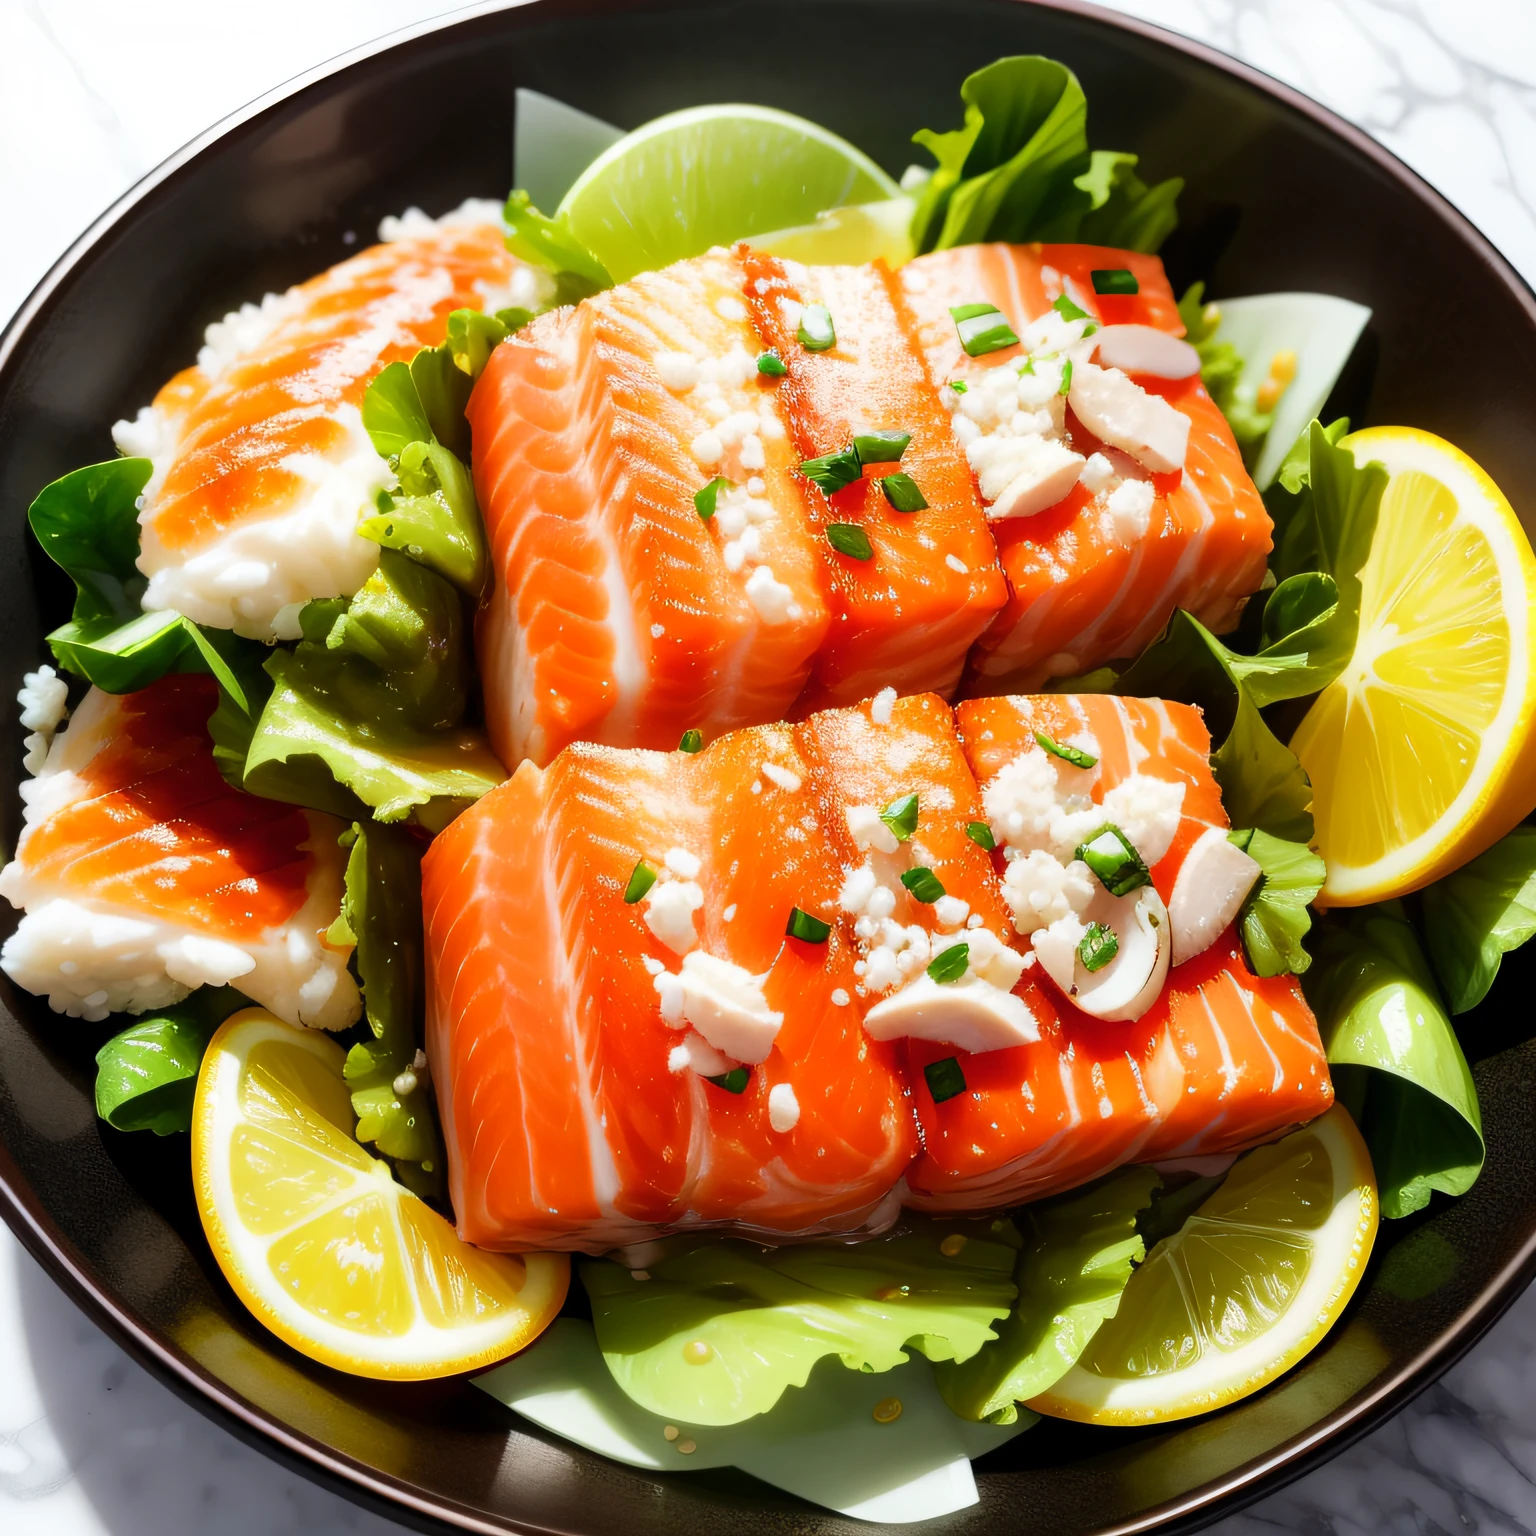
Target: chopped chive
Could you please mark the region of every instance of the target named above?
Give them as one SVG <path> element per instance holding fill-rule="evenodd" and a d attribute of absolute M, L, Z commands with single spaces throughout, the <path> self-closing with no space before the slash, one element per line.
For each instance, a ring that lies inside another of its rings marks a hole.
<path fill-rule="evenodd" d="M 966 824 L 965 832 L 968 838 L 986 851 L 994 851 L 996 843 L 988 823 L 981 821 L 972 821 Z"/>
<path fill-rule="evenodd" d="M 849 447 L 833 453 L 803 461 L 800 467 L 802 473 L 829 496 L 862 478 L 862 463 L 853 447 Z"/>
<path fill-rule="evenodd" d="M 787 365 L 775 349 L 768 349 L 757 356 L 756 363 L 756 370 L 761 375 L 778 377 L 787 373 Z"/>
<path fill-rule="evenodd" d="M 926 968 L 928 976 L 937 983 L 950 983 L 962 979 L 969 965 L 969 945 L 963 942 L 945 948 L 934 958 Z"/>
<path fill-rule="evenodd" d="M 1070 393 L 1073 371 L 1073 364 L 1070 358 L 1063 361 L 1061 382 L 1058 393 L 1062 396 L 1066 396 Z"/>
<path fill-rule="evenodd" d="M 901 882 L 917 901 L 929 904 L 935 903 L 946 894 L 943 884 L 930 868 L 919 866 L 903 872 L 900 877 Z"/>
<path fill-rule="evenodd" d="M 1127 269 L 1094 269 L 1090 274 L 1093 287 L 1096 294 L 1105 295 L 1137 295 L 1139 291 L 1139 283 L 1134 274 Z"/>
<path fill-rule="evenodd" d="M 957 379 L 949 382 L 949 388 L 957 394 L 965 394 L 968 390 L 968 385 L 965 381 Z"/>
<path fill-rule="evenodd" d="M 813 304 L 804 306 L 797 332 L 797 338 L 807 351 L 829 351 L 836 343 L 835 327 L 829 310 L 824 305 Z"/>
<path fill-rule="evenodd" d="M 919 803 L 917 793 L 910 793 L 892 801 L 880 813 L 880 819 L 900 843 L 909 840 L 915 831 L 918 819 Z"/>
<path fill-rule="evenodd" d="M 716 514 L 719 491 L 723 489 L 731 489 L 734 483 L 727 476 L 721 475 L 716 477 L 694 494 L 694 503 L 700 519 L 707 522 Z"/>
<path fill-rule="evenodd" d="M 750 1080 L 750 1069 L 744 1066 L 740 1066 L 722 1075 L 706 1077 L 706 1081 L 736 1095 L 743 1093 Z"/>
<path fill-rule="evenodd" d="M 1065 292 L 1054 301 L 1052 308 L 1066 320 L 1086 320 L 1090 318 L 1087 312 L 1075 303 L 1067 294 Z"/>
<path fill-rule="evenodd" d="M 824 530 L 828 541 L 836 551 L 864 562 L 872 558 L 873 550 L 867 535 L 860 526 L 852 524 L 832 523 L 827 525 Z"/>
<path fill-rule="evenodd" d="M 703 743 L 701 732 L 697 729 L 689 729 L 683 733 L 677 750 L 686 753 L 697 753 L 702 750 Z"/>
<path fill-rule="evenodd" d="M 968 356 L 976 357 L 1018 344 L 1019 338 L 1000 311 L 993 304 L 977 303 L 951 307 L 950 311 L 961 345 Z"/>
<path fill-rule="evenodd" d="M 911 439 L 911 433 L 897 430 L 882 430 L 875 432 L 856 435 L 853 440 L 853 447 L 862 464 L 899 461 Z"/>
<path fill-rule="evenodd" d="M 823 943 L 828 939 L 831 929 L 830 924 L 810 914 L 795 906 L 791 910 L 785 931 L 787 936 L 811 943 Z"/>
<path fill-rule="evenodd" d="M 1035 731 L 1035 739 L 1040 747 L 1048 753 L 1057 757 L 1080 769 L 1088 769 L 1094 767 L 1098 761 L 1096 757 L 1080 749 L 1057 742 L 1044 732 Z"/>
<path fill-rule="evenodd" d="M 1107 891 L 1116 896 L 1124 896 L 1137 889 L 1152 884 L 1148 868 L 1135 848 L 1116 825 L 1108 823 L 1076 849 L 1075 857 L 1085 862 Z"/>
<path fill-rule="evenodd" d="M 911 513 L 923 510 L 929 506 L 921 490 L 911 476 L 901 470 L 880 477 L 878 482 L 883 495 L 894 511 L 904 513 Z"/>
<path fill-rule="evenodd" d="M 966 1080 L 956 1057 L 949 1057 L 927 1064 L 924 1068 L 924 1076 L 934 1103 L 942 1103 L 966 1091 Z"/>
<path fill-rule="evenodd" d="M 623 899 L 626 904 L 633 904 L 641 900 L 654 885 L 659 873 L 642 859 L 636 864 L 625 887 Z"/>
<path fill-rule="evenodd" d="M 1078 945 L 1077 954 L 1088 973 L 1095 973 L 1109 964 L 1118 953 L 1118 940 L 1113 930 L 1106 925 L 1097 922 L 1090 925 Z"/>

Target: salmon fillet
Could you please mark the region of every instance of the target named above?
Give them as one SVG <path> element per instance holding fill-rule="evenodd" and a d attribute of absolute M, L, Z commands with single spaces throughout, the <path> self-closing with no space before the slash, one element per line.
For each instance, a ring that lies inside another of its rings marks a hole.
<path fill-rule="evenodd" d="M 233 985 L 290 1023 L 340 1029 L 358 1018 L 360 997 L 346 966 L 350 950 L 328 945 L 324 934 L 340 911 L 345 859 L 338 819 L 236 791 L 218 774 L 206 725 L 219 696 L 215 680 L 202 674 L 172 674 L 136 693 L 113 696 L 92 688 L 54 742 L 37 777 L 22 786 L 26 822 L 13 860 L 0 873 L 0 892 L 26 914 L 0 954 L 0 964 L 18 985 L 47 997 L 54 1010 L 92 1019 L 171 1005 L 199 985 Z"/>

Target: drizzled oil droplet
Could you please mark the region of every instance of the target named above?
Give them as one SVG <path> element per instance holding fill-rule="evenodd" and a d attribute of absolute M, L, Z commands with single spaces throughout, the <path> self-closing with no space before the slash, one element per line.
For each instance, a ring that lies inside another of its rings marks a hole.
<path fill-rule="evenodd" d="M 701 1365 L 709 1362 L 715 1354 L 712 1347 L 706 1340 L 694 1340 L 685 1344 L 682 1349 L 683 1359 L 690 1364 Z"/>
<path fill-rule="evenodd" d="M 958 1233 L 952 1233 L 943 1239 L 940 1245 L 940 1252 L 947 1257 L 955 1257 L 959 1255 L 966 1245 L 967 1239 L 965 1235 Z"/>
<path fill-rule="evenodd" d="M 678 1441 L 676 1448 L 680 1454 L 687 1455 L 693 1454 L 697 1448 L 696 1442 L 691 1439 Z"/>
<path fill-rule="evenodd" d="M 674 1442 L 679 1438 L 680 1432 L 676 1426 L 668 1424 L 664 1427 L 663 1432 L 664 1438 L 669 1442 Z"/>
<path fill-rule="evenodd" d="M 895 1397 L 888 1397 L 877 1403 L 872 1411 L 872 1416 L 875 1422 L 882 1424 L 892 1423 L 899 1419 L 903 1411 L 903 1405 L 900 1399 Z"/>

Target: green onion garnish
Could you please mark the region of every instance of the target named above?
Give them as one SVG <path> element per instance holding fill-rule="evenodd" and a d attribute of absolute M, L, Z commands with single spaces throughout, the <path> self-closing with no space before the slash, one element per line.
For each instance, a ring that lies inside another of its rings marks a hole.
<path fill-rule="evenodd" d="M 797 338 L 806 350 L 815 352 L 829 350 L 836 344 L 835 328 L 830 312 L 824 305 L 813 304 L 804 306 L 797 332 Z"/>
<path fill-rule="evenodd" d="M 1095 973 L 1110 963 L 1119 951 L 1118 939 L 1110 927 L 1096 922 L 1090 925 L 1077 947 L 1078 956 L 1088 973 Z"/>
<path fill-rule="evenodd" d="M 1075 303 L 1067 294 L 1065 292 L 1054 301 L 1052 308 L 1066 320 L 1084 320 L 1089 319 L 1088 313 Z"/>
<path fill-rule="evenodd" d="M 901 470 L 879 477 L 878 483 L 883 494 L 894 511 L 902 513 L 911 513 L 923 510 L 929 506 L 921 490 L 911 476 Z"/>
<path fill-rule="evenodd" d="M 1061 382 L 1058 393 L 1062 396 L 1066 396 L 1070 393 L 1073 371 L 1073 362 L 1067 358 L 1063 363 Z"/>
<path fill-rule="evenodd" d="M 924 1068 L 924 1075 L 932 1098 L 935 1104 L 944 1102 L 966 1091 L 966 1084 L 963 1072 L 956 1058 L 950 1057 L 927 1064 Z"/>
<path fill-rule="evenodd" d="M 1094 269 L 1090 274 L 1093 287 L 1096 294 L 1105 295 L 1137 295 L 1139 291 L 1139 283 L 1134 274 L 1127 269 Z"/>
<path fill-rule="evenodd" d="M 867 535 L 860 526 L 852 524 L 832 523 L 825 526 L 825 534 L 828 541 L 836 551 L 864 562 L 872 558 L 873 550 Z"/>
<path fill-rule="evenodd" d="M 1007 320 L 995 306 L 986 302 L 950 307 L 950 313 L 955 323 L 958 337 L 965 352 L 972 357 L 980 356 L 1018 344 L 1019 339 Z"/>
<path fill-rule="evenodd" d="M 830 924 L 810 914 L 795 906 L 791 910 L 785 931 L 788 936 L 811 943 L 823 943 L 828 939 L 831 929 Z"/>
<path fill-rule="evenodd" d="M 701 732 L 697 729 L 689 729 L 683 733 L 677 750 L 687 753 L 697 753 L 702 750 L 703 743 Z"/>
<path fill-rule="evenodd" d="M 949 382 L 949 388 L 957 394 L 965 394 L 968 390 L 968 385 L 965 381 L 956 379 Z"/>
<path fill-rule="evenodd" d="M 996 846 L 995 840 L 988 824 L 982 821 L 972 821 L 967 824 L 965 829 L 966 835 L 969 839 L 988 852 L 993 851 Z"/>
<path fill-rule="evenodd" d="M 919 803 L 917 793 L 909 793 L 890 802 L 880 814 L 880 819 L 900 842 L 908 841 L 915 831 L 918 819 Z"/>
<path fill-rule="evenodd" d="M 707 522 L 716 514 L 719 491 L 733 487 L 734 483 L 727 476 L 721 475 L 716 477 L 694 494 L 694 503 L 700 519 Z"/>
<path fill-rule="evenodd" d="M 1152 884 L 1148 868 L 1134 847 L 1119 828 L 1113 824 L 1107 824 L 1077 848 L 1075 857 L 1083 861 L 1112 895 L 1123 896 L 1137 889 Z"/>
<path fill-rule="evenodd" d="M 862 463 L 856 451 L 851 446 L 833 453 L 803 461 L 800 467 L 802 473 L 829 496 L 859 480 L 862 475 Z"/>
<path fill-rule="evenodd" d="M 1057 757 L 1080 769 L 1088 769 L 1094 767 L 1098 761 L 1096 757 L 1080 749 L 1057 742 L 1044 732 L 1038 731 L 1033 733 L 1039 746 L 1048 753 Z"/>
<path fill-rule="evenodd" d="M 946 894 L 943 884 L 930 868 L 919 866 L 903 872 L 900 877 L 901 882 L 917 901 L 929 904 L 935 903 Z"/>
<path fill-rule="evenodd" d="M 963 942 L 948 947 L 940 952 L 926 968 L 928 976 L 937 983 L 950 983 L 959 980 L 964 976 L 969 964 L 969 945 Z"/>
<path fill-rule="evenodd" d="M 642 859 L 635 865 L 624 890 L 623 899 L 626 904 L 635 904 L 643 898 L 655 883 L 659 873 Z"/>
<path fill-rule="evenodd" d="M 911 439 L 911 433 L 895 430 L 884 430 L 870 433 L 855 435 L 852 446 L 863 464 L 899 461 Z"/>
<path fill-rule="evenodd" d="M 757 356 L 756 363 L 756 370 L 760 375 L 775 376 L 781 376 L 787 373 L 787 365 L 774 349 L 768 349 Z"/>
<path fill-rule="evenodd" d="M 738 1095 L 743 1093 L 750 1080 L 750 1069 L 742 1065 L 722 1075 L 706 1077 L 706 1080 L 730 1093 Z"/>

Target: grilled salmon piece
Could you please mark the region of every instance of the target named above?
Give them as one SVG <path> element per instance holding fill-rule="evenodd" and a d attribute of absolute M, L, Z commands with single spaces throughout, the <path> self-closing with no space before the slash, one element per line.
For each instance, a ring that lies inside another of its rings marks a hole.
<path fill-rule="evenodd" d="M 138 692 L 113 696 L 92 688 L 54 742 L 37 777 L 22 786 L 26 820 L 14 860 L 0 872 L 0 893 L 26 913 L 0 953 L 0 964 L 18 985 L 45 996 L 55 1010 L 91 1020 L 169 1006 L 198 986 L 231 984 L 290 1023 L 340 1029 L 357 1019 L 361 1002 L 346 965 L 350 949 L 331 946 L 324 935 L 340 910 L 346 856 L 338 844 L 344 825 L 331 816 L 256 797 L 230 787 L 217 770 L 206 725 L 219 697 L 213 678 L 199 674 L 172 674 Z"/>
<path fill-rule="evenodd" d="M 490 540 L 495 587 L 476 636 L 491 739 L 504 762 L 548 762 L 571 740 L 669 749 L 689 727 L 713 733 L 784 716 L 805 682 L 829 623 L 820 564 L 775 381 L 755 368 L 760 345 L 743 300 L 740 259 L 722 254 L 682 262 L 540 318 L 495 350 L 470 402 L 476 485 Z M 702 514 L 695 497 L 720 475 L 732 483 L 715 489 Z"/>
<path fill-rule="evenodd" d="M 210 328 L 196 365 L 174 376 L 136 419 L 113 428 L 120 451 L 150 458 L 154 469 L 142 500 L 140 570 L 149 578 L 145 608 L 176 610 L 201 623 L 265 640 L 299 638 L 298 609 L 309 599 L 354 594 L 377 564 L 378 546 L 357 534 L 357 523 L 394 479 L 362 428 L 360 408 L 367 384 L 384 366 L 443 340 L 451 310 L 537 303 L 545 280 L 506 253 L 501 225 L 481 215 L 467 220 L 420 221 L 412 235 L 370 248 L 299 286 L 244 307 Z"/>

